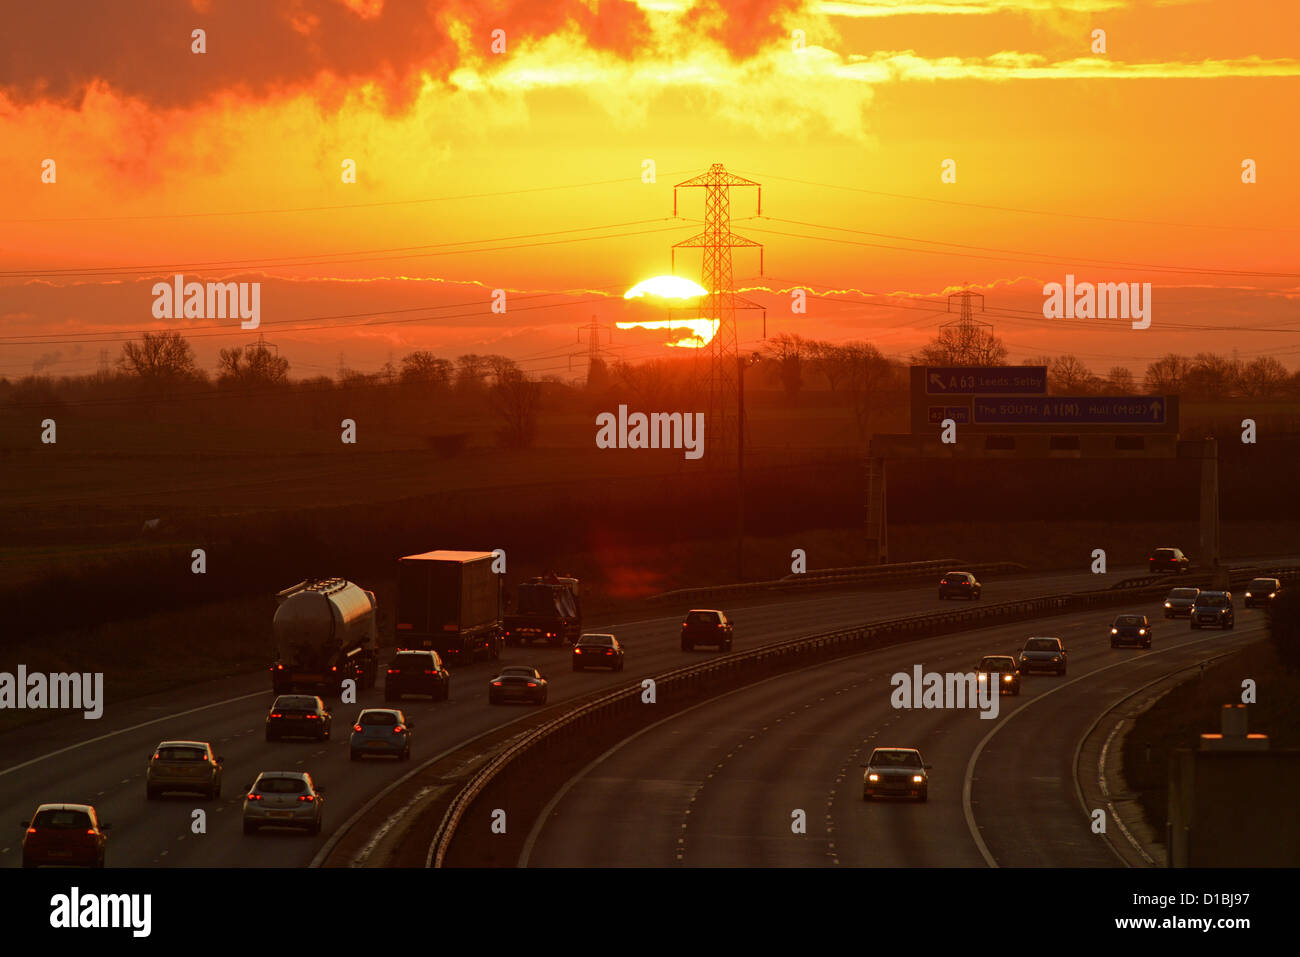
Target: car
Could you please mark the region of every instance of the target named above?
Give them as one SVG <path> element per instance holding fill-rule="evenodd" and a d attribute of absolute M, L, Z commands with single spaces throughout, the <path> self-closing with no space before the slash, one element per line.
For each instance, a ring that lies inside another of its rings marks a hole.
<path fill-rule="evenodd" d="M 535 667 L 527 666 L 511 666 L 501 669 L 500 673 L 489 681 L 489 704 L 500 704 L 511 698 L 521 698 L 537 705 L 544 705 L 548 698 L 548 682 Z"/>
<path fill-rule="evenodd" d="M 574 645 L 572 653 L 572 667 L 574 671 L 582 671 L 590 667 L 607 667 L 614 671 L 622 671 L 624 667 L 624 648 L 614 635 L 606 634 L 582 634 Z"/>
<path fill-rule="evenodd" d="M 977 681 L 984 682 L 996 674 L 1001 694 L 1008 694 L 1019 695 L 1021 691 L 1021 678 L 1014 656 L 985 656 L 979 663 L 976 669 Z"/>
<path fill-rule="evenodd" d="M 941 600 L 956 596 L 964 597 L 971 601 L 981 599 L 982 587 L 974 574 L 963 571 L 951 571 L 943 575 L 939 584 L 938 593 Z"/>
<path fill-rule="evenodd" d="M 260 773 L 249 787 L 243 803 L 243 830 L 246 835 L 254 833 L 264 826 L 280 826 L 306 829 L 311 835 L 320 834 L 323 822 L 324 788 L 318 787 L 309 773 L 292 771 L 265 771 Z"/>
<path fill-rule="evenodd" d="M 1018 666 L 1021 674 L 1028 674 L 1035 670 L 1049 671 L 1059 675 L 1066 675 L 1068 655 L 1061 639 L 1055 636 L 1035 636 L 1027 639 L 1019 655 Z"/>
<path fill-rule="evenodd" d="M 446 701 L 449 696 L 450 675 L 436 651 L 403 649 L 398 652 L 388 666 L 385 680 L 384 701 L 394 701 L 406 694 L 429 695 L 434 701 Z"/>
<path fill-rule="evenodd" d="M 1200 592 L 1200 588 L 1192 587 L 1179 587 L 1171 590 L 1164 601 L 1164 618 L 1190 617 L 1191 608 Z"/>
<path fill-rule="evenodd" d="M 1226 591 L 1213 591 L 1201 590 L 1190 613 L 1190 629 L 1195 630 L 1211 626 L 1231 631 L 1236 624 L 1231 593 Z"/>
<path fill-rule="evenodd" d="M 716 645 L 721 651 L 728 652 L 732 650 L 733 636 L 733 626 L 724 612 L 714 609 L 691 609 L 686 615 L 682 623 L 680 641 L 682 651 L 693 651 L 697 645 Z"/>
<path fill-rule="evenodd" d="M 214 755 L 210 743 L 186 740 L 160 741 L 153 754 L 146 770 L 146 798 L 152 801 L 166 791 L 180 791 L 201 792 L 211 800 L 219 799 L 221 793 L 223 766 L 223 758 Z"/>
<path fill-rule="evenodd" d="M 1110 629 L 1110 648 L 1116 648 L 1121 644 L 1137 644 L 1145 648 L 1151 648 L 1152 630 L 1150 622 L 1146 615 L 1130 614 L 1121 614 L 1115 618 Z"/>
<path fill-rule="evenodd" d="M 863 800 L 868 801 L 880 796 L 896 796 L 915 797 L 920 803 L 928 800 L 928 771 L 932 765 L 925 764 L 919 750 L 913 748 L 879 747 L 874 749 L 864 767 L 863 788 Z"/>
<path fill-rule="evenodd" d="M 31 820 L 19 823 L 25 832 L 22 842 L 22 866 L 27 869 L 44 865 L 76 865 L 100 868 L 105 866 L 107 833 L 112 824 L 100 823 L 95 807 L 87 804 L 48 803 L 39 805 Z"/>
<path fill-rule="evenodd" d="M 1176 574 L 1182 574 L 1190 571 L 1190 560 L 1180 549 L 1172 547 L 1159 547 L 1154 549 L 1148 560 L 1148 568 L 1150 572 L 1157 573 L 1172 572 Z"/>
<path fill-rule="evenodd" d="M 399 761 L 410 760 L 414 724 L 398 709 L 368 708 L 361 711 L 354 722 L 350 739 L 350 759 L 357 762 L 364 755 L 394 755 Z"/>
<path fill-rule="evenodd" d="M 269 710 L 265 725 L 265 736 L 267 741 L 278 741 L 285 737 L 308 737 L 323 741 L 330 738 L 332 716 L 319 696 L 286 694 L 278 696 Z"/>
<path fill-rule="evenodd" d="M 1269 606 L 1275 602 L 1282 589 L 1280 580 L 1275 578 L 1256 578 L 1249 583 L 1244 593 L 1244 603 L 1247 609 L 1258 605 Z"/>

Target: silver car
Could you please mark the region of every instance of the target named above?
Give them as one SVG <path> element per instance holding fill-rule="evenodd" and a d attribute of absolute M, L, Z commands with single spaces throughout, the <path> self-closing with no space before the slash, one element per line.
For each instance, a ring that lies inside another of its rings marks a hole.
<path fill-rule="evenodd" d="M 303 828 L 312 834 L 320 834 L 323 820 L 324 789 L 316 787 L 309 772 L 269 771 L 260 773 L 249 789 L 243 804 L 243 827 L 245 835 L 253 833 L 263 826 L 277 826 Z"/>
<path fill-rule="evenodd" d="M 926 802 L 928 797 L 928 770 L 932 765 L 925 764 L 919 750 L 911 748 L 899 748 L 888 747 L 873 749 L 865 768 L 863 782 L 863 800 L 868 801 L 881 796 L 913 797 L 920 802 Z"/>
<path fill-rule="evenodd" d="M 208 742 L 186 740 L 160 741 L 150 760 L 146 774 L 146 797 L 152 801 L 167 791 L 186 791 L 203 793 L 211 800 L 220 798 L 224 760 L 214 754 Z"/>
<path fill-rule="evenodd" d="M 392 755 L 400 761 L 410 759 L 412 738 L 412 724 L 399 709 L 363 709 L 354 723 L 350 740 L 350 759 L 357 762 L 365 755 Z"/>

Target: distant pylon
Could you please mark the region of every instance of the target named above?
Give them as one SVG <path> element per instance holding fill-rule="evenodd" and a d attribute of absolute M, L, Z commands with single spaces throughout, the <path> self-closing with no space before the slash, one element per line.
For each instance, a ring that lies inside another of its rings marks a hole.
<path fill-rule="evenodd" d="M 602 331 L 612 336 L 612 332 L 606 327 L 599 323 L 597 316 L 593 315 L 590 322 L 584 326 L 578 327 L 578 341 L 582 342 L 582 333 L 585 329 L 588 335 L 587 370 L 587 378 L 590 383 L 593 368 L 600 359 L 603 351 L 600 345 Z"/>
<path fill-rule="evenodd" d="M 980 311 L 984 312 L 984 296 L 967 290 L 948 296 L 948 311 L 952 311 L 952 299 L 960 299 L 960 313 L 958 319 L 941 325 L 940 330 L 954 328 L 957 342 L 956 351 L 960 361 L 970 364 L 977 364 L 983 361 L 983 350 L 978 344 L 980 339 L 986 334 L 991 337 L 993 326 L 989 323 L 974 319 L 971 300 L 977 297 L 980 301 Z"/>
<path fill-rule="evenodd" d="M 716 324 L 710 344 L 709 385 L 709 406 L 707 420 L 708 449 L 716 450 L 736 447 L 738 412 L 736 297 L 734 287 L 731 248 L 752 247 L 760 250 L 760 276 L 762 272 L 762 245 L 731 232 L 729 189 L 733 186 L 752 186 L 758 189 L 758 212 L 761 216 L 761 184 L 729 173 L 720 163 L 715 163 L 705 172 L 674 186 L 674 215 L 677 215 L 677 188 L 700 187 L 705 189 L 705 230 L 698 235 L 673 245 L 673 268 L 675 274 L 675 249 L 702 247 L 702 285 L 707 291 L 702 316 Z"/>

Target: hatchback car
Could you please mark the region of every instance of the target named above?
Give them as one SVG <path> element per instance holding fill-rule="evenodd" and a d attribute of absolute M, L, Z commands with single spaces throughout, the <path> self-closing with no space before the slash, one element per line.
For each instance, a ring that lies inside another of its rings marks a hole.
<path fill-rule="evenodd" d="M 981 598 L 982 587 L 974 574 L 962 571 L 952 571 L 943 575 L 939 584 L 938 592 L 940 600 L 952 597 L 963 597 L 973 601 Z"/>
<path fill-rule="evenodd" d="M 434 701 L 446 701 L 449 696 L 450 675 L 438 654 L 431 650 L 400 650 L 390 663 L 386 674 L 384 696 L 384 701 L 394 701 L 406 694 L 429 695 Z"/>
<path fill-rule="evenodd" d="M 1191 608 L 1200 592 L 1200 588 L 1190 587 L 1179 587 L 1171 590 L 1164 602 L 1164 617 L 1168 618 L 1189 617 L 1191 612 Z"/>
<path fill-rule="evenodd" d="M 410 760 L 413 726 L 400 709 L 364 709 L 353 724 L 350 742 L 350 759 L 356 761 L 366 755 L 393 755 L 399 760 Z"/>
<path fill-rule="evenodd" d="M 100 824 L 94 806 L 83 804 L 41 804 L 32 819 L 19 824 L 25 831 L 22 843 L 22 867 L 29 868 L 44 865 L 75 865 L 102 868 L 105 864 L 107 836 L 105 832 L 112 828 L 110 824 Z"/>
<path fill-rule="evenodd" d="M 249 788 L 243 803 L 243 830 L 245 834 L 254 833 L 263 826 L 278 826 L 302 828 L 313 834 L 320 834 L 323 822 L 324 789 L 316 786 L 310 774 L 305 772 L 269 771 L 261 772 Z"/>
<path fill-rule="evenodd" d="M 1060 638 L 1053 636 L 1037 636 L 1028 638 L 1019 656 L 1018 666 L 1022 674 L 1028 674 L 1035 670 L 1049 671 L 1059 675 L 1065 675 L 1067 667 L 1067 653 Z"/>
<path fill-rule="evenodd" d="M 299 695 L 280 695 L 275 700 L 267 715 L 265 726 L 266 741 L 277 741 L 285 737 L 306 737 L 324 741 L 330 738 L 332 716 L 319 696 Z"/>
<path fill-rule="evenodd" d="M 502 669 L 500 673 L 489 681 L 489 704 L 500 704 L 512 699 L 521 699 L 539 705 L 545 704 L 548 698 L 548 683 L 536 668 L 527 666 L 510 666 Z"/>
<path fill-rule="evenodd" d="M 1180 549 L 1172 547 L 1159 547 L 1154 550 L 1148 559 L 1148 568 L 1150 572 L 1157 573 L 1172 572 L 1176 574 L 1181 574 L 1190 570 L 1190 561 Z"/>
<path fill-rule="evenodd" d="M 209 743 L 196 741 L 179 740 L 159 742 L 150 760 L 146 773 L 146 797 L 151 801 L 167 791 L 202 792 L 211 800 L 220 798 L 223 772 L 223 758 L 215 756 Z"/>
<path fill-rule="evenodd" d="M 925 764 L 919 750 L 910 748 L 883 747 L 874 749 L 864 767 L 863 790 L 863 800 L 868 801 L 881 796 L 913 797 L 921 803 L 928 800 L 928 770 L 932 765 Z"/>
<path fill-rule="evenodd" d="M 993 680 L 997 681 L 1001 694 L 1019 695 L 1021 691 L 1021 677 L 1014 656 L 986 656 L 982 659 L 976 669 L 977 681 L 982 682 Z"/>
<path fill-rule="evenodd" d="M 1275 602 L 1282 589 L 1280 580 L 1275 578 L 1256 578 L 1249 583 L 1244 593 L 1244 603 L 1247 609 L 1258 605 L 1269 606 Z"/>
<path fill-rule="evenodd" d="M 692 609 L 686 615 L 681 628 L 680 642 L 682 651 L 693 651 L 697 645 L 713 645 L 725 652 L 731 651 L 734 631 L 732 624 L 724 612 L 714 609 Z"/>
<path fill-rule="evenodd" d="M 1146 615 L 1122 614 L 1115 618 L 1110 629 L 1110 648 L 1116 648 L 1121 644 L 1136 644 L 1146 648 L 1151 648 L 1152 630 L 1150 622 Z"/>
<path fill-rule="evenodd" d="M 615 671 L 622 671 L 624 667 L 624 648 L 614 635 L 604 634 L 583 634 L 575 644 L 571 654 L 573 671 L 582 671 L 591 667 L 605 667 Z"/>
<path fill-rule="evenodd" d="M 1208 591 L 1202 590 L 1192 608 L 1190 618 L 1190 630 L 1197 630 L 1204 627 L 1217 627 L 1228 630 L 1234 630 L 1235 618 L 1231 592 L 1222 591 Z"/>

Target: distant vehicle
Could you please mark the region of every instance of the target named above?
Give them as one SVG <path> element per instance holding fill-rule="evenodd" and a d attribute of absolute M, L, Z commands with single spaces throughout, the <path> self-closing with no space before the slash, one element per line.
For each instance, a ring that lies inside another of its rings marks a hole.
<path fill-rule="evenodd" d="M 1060 638 L 1053 636 L 1037 636 L 1028 638 L 1019 656 L 1018 666 L 1022 674 L 1028 674 L 1035 670 L 1049 671 L 1059 675 L 1065 675 L 1067 667 L 1067 653 Z"/>
<path fill-rule="evenodd" d="M 146 773 L 146 797 L 151 801 L 167 791 L 186 791 L 203 793 L 211 800 L 219 799 L 221 793 L 223 766 L 223 758 L 214 756 L 210 743 L 186 740 L 160 741 L 150 760 Z"/>
<path fill-rule="evenodd" d="M 489 704 L 500 704 L 511 699 L 523 699 L 537 705 L 546 704 L 548 697 L 548 684 L 546 680 L 536 668 L 525 666 L 510 666 L 502 669 L 499 675 L 489 681 Z"/>
<path fill-rule="evenodd" d="M 1228 630 L 1234 629 L 1235 618 L 1231 592 L 1222 591 L 1210 591 L 1202 590 L 1197 597 L 1190 616 L 1190 630 L 1197 630 L 1204 627 L 1217 627 Z"/>
<path fill-rule="evenodd" d="M 974 574 L 963 571 L 952 571 L 945 574 L 940 581 L 938 591 L 940 600 L 952 597 L 963 597 L 973 601 L 981 598 L 982 587 Z"/>
<path fill-rule="evenodd" d="M 919 751 L 914 748 L 874 748 L 865 767 L 863 782 L 863 800 L 868 801 L 881 796 L 900 796 L 915 797 L 920 803 L 928 800 L 928 770 L 932 765 L 925 764 Z"/>
<path fill-rule="evenodd" d="M 491 552 L 438 550 L 399 558 L 398 563 L 398 595 L 396 633 L 399 647 L 435 650 L 444 661 L 499 659 L 504 639 L 501 598 L 501 577 L 492 569 L 497 557 Z"/>
<path fill-rule="evenodd" d="M 304 828 L 311 834 L 320 834 L 323 822 L 324 789 L 316 786 L 309 773 L 285 771 L 262 771 L 249 788 L 243 803 L 243 832 L 250 835 L 263 826 L 278 826 Z"/>
<path fill-rule="evenodd" d="M 1019 695 L 1021 691 L 1021 677 L 1014 656 L 986 656 L 982 658 L 976 670 L 977 680 L 981 682 L 987 681 L 996 674 L 1001 694 L 1008 694 Z"/>
<path fill-rule="evenodd" d="M 277 656 L 271 666 L 272 687 L 277 695 L 296 691 L 340 695 L 344 680 L 353 679 L 358 689 L 374 687 L 378 665 L 376 602 L 374 594 L 340 578 L 301 582 L 276 594 L 278 604 L 273 623 Z"/>
<path fill-rule="evenodd" d="M 1244 605 L 1249 608 L 1259 605 L 1269 606 L 1274 603 L 1282 589 L 1280 580 L 1275 578 L 1256 578 L 1249 583 L 1244 594 Z"/>
<path fill-rule="evenodd" d="M 436 652 L 429 650 L 407 650 L 399 650 L 387 668 L 384 692 L 384 701 L 395 701 L 405 694 L 428 695 L 435 701 L 445 701 L 449 698 L 450 675 Z"/>
<path fill-rule="evenodd" d="M 105 864 L 107 833 L 112 825 L 100 823 L 95 807 L 84 804 L 50 804 L 40 804 L 30 821 L 24 821 L 19 824 L 25 831 L 22 843 L 22 867 L 29 868 L 45 865 L 74 865 L 103 868 Z"/>
<path fill-rule="evenodd" d="M 722 611 L 714 609 L 692 609 L 686 615 L 682 625 L 681 636 L 681 651 L 693 651 L 696 645 L 715 645 L 722 651 L 731 652 L 733 640 L 733 625 Z"/>
<path fill-rule="evenodd" d="M 606 634 L 583 634 L 574 646 L 572 654 L 572 666 L 574 671 L 582 671 L 591 667 L 607 667 L 614 671 L 622 671 L 624 667 L 624 648 L 614 635 Z"/>
<path fill-rule="evenodd" d="M 548 645 L 557 646 L 562 642 L 573 644 L 582 633 L 582 619 L 578 579 L 551 575 L 526 579 L 516 589 L 516 610 L 504 618 L 505 638 L 506 644 L 527 645 L 537 641 L 545 641 Z"/>
<path fill-rule="evenodd" d="M 1110 648 L 1116 648 L 1121 644 L 1137 644 L 1145 648 L 1151 648 L 1152 630 L 1148 617 L 1144 615 L 1128 614 L 1122 614 L 1115 618 L 1110 629 Z"/>
<path fill-rule="evenodd" d="M 394 755 L 399 761 L 410 760 L 413 726 L 401 710 L 372 708 L 363 710 L 357 717 L 354 723 L 350 740 L 350 759 L 357 762 L 364 755 Z"/>
<path fill-rule="evenodd" d="M 1190 570 L 1190 561 L 1180 549 L 1171 547 L 1159 547 L 1154 550 L 1148 559 L 1148 567 L 1150 572 L 1155 573 L 1172 572 L 1176 574 L 1182 574 Z"/>
<path fill-rule="evenodd" d="M 1190 587 L 1179 587 L 1171 590 L 1164 602 L 1164 618 L 1190 617 L 1191 609 L 1200 592 L 1200 588 Z"/>
<path fill-rule="evenodd" d="M 280 695 L 269 709 L 265 724 L 265 741 L 278 741 L 285 737 L 308 737 L 323 741 L 330 738 L 332 716 L 320 697 L 305 695 Z"/>

